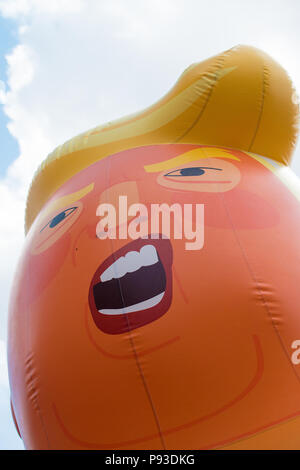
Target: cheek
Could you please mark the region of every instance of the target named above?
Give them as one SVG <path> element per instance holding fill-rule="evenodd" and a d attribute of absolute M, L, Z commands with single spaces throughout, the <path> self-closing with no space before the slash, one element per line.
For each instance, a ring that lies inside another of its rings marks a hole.
<path fill-rule="evenodd" d="M 20 269 L 23 274 L 21 275 L 19 283 L 17 287 L 20 296 L 27 307 L 33 302 L 36 301 L 43 292 L 51 283 L 59 272 L 63 265 L 67 260 L 68 255 L 71 243 L 71 238 L 70 234 L 65 234 L 65 237 L 58 242 L 46 251 L 38 255 L 32 255 L 28 253 L 24 260 Z"/>
<path fill-rule="evenodd" d="M 240 182 L 241 178 L 241 173 L 239 169 L 233 165 L 231 165 L 226 171 L 226 167 L 224 170 L 224 173 L 229 180 L 231 180 L 232 184 L 232 187 L 234 187 Z"/>

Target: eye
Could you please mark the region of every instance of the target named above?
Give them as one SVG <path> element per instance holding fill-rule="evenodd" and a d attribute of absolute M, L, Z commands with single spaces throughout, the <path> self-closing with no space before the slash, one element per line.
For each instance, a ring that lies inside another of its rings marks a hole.
<path fill-rule="evenodd" d="M 164 175 L 166 177 L 170 176 L 174 177 L 174 176 L 178 177 L 189 176 L 199 176 L 205 174 L 205 170 L 209 169 L 212 170 L 222 171 L 222 169 L 220 168 L 206 167 L 188 167 L 180 169 L 174 170 Z"/>
<path fill-rule="evenodd" d="M 41 233 L 48 225 L 51 229 L 53 228 L 59 224 L 69 216 L 75 211 L 76 211 L 77 207 L 73 207 L 64 210 L 51 219 L 40 231 Z"/>

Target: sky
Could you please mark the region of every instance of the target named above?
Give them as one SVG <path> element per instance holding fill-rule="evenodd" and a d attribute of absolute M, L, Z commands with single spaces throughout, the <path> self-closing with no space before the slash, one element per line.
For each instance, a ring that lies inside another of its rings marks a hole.
<path fill-rule="evenodd" d="M 252 45 L 264 50 L 285 67 L 300 93 L 300 2 L 296 0 L 144 0 L 12 0 L 0 0 L 0 260 L 0 449 L 23 449 L 22 442 L 15 431 L 10 414 L 6 356 L 6 329 L 9 293 L 17 261 L 24 239 L 24 212 L 26 196 L 33 173 L 44 158 L 58 145 L 77 134 L 103 123 L 143 109 L 159 99 L 169 90 L 186 67 L 238 44 Z M 300 177 L 300 147 L 295 152 L 292 168 Z"/>

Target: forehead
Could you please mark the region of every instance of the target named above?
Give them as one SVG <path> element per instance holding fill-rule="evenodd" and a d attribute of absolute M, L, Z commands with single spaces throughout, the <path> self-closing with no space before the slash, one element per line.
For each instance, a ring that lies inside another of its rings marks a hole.
<path fill-rule="evenodd" d="M 197 160 L 206 159 L 219 158 L 240 161 L 239 158 L 229 151 L 223 149 L 210 147 L 202 147 L 193 149 L 176 156 L 163 161 L 145 166 L 145 171 L 150 173 L 154 172 L 158 172 L 170 169 L 181 165 L 190 163 Z"/>
<path fill-rule="evenodd" d="M 221 158 L 230 161 L 240 161 L 240 151 L 238 157 L 233 150 L 216 147 L 210 147 L 188 144 L 164 144 L 162 145 L 156 145 L 137 147 L 113 154 L 89 166 L 75 175 L 60 188 L 51 199 L 50 203 L 63 204 L 66 200 L 66 204 L 75 202 L 93 190 L 104 188 L 116 177 L 127 179 L 133 179 L 138 176 L 161 171 L 200 159 L 215 158 Z"/>
<path fill-rule="evenodd" d="M 220 158 L 236 161 L 240 161 L 241 152 L 237 152 L 233 150 L 219 147 L 192 145 L 194 144 L 164 144 L 139 147 L 114 154 L 109 157 L 111 171 L 127 172 L 130 170 L 138 170 L 142 168 L 144 172 L 149 173 L 160 171 L 201 159 Z"/>

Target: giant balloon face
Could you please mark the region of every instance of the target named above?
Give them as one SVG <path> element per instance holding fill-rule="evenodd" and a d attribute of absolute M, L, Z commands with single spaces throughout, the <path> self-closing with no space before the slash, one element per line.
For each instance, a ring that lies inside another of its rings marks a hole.
<path fill-rule="evenodd" d="M 231 146 L 206 144 L 157 142 L 141 142 L 118 149 L 79 168 L 76 160 L 70 174 L 60 182 L 34 216 L 12 290 L 10 325 L 10 372 L 13 412 L 27 448 L 77 449 L 140 448 L 286 448 L 300 445 L 292 430 L 299 429 L 299 371 L 293 358 L 295 341 L 300 340 L 300 324 L 298 316 L 300 267 L 298 246 L 300 235 L 299 202 L 292 176 L 284 165 L 246 150 L 235 150 Z M 173 214 L 173 229 L 169 232 L 163 224 L 154 227 L 152 209 L 163 204 L 162 213 L 175 206 L 183 210 Z M 195 228 L 195 212 L 185 208 L 204 207 L 204 225 L 194 240 L 188 239 L 185 224 Z M 101 207 L 113 212 L 105 218 Z M 182 237 L 174 236 L 177 228 L 182 228 Z"/>

